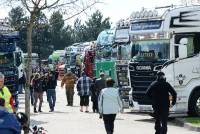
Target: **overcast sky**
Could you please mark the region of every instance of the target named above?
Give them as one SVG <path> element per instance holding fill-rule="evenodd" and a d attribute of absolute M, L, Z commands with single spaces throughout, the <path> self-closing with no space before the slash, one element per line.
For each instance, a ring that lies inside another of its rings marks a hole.
<path fill-rule="evenodd" d="M 96 8 L 89 12 L 90 13 L 94 12 L 94 10 L 99 9 L 103 14 L 104 17 L 110 17 L 112 22 L 115 23 L 120 19 L 124 19 L 128 18 L 133 11 L 140 11 L 142 7 L 149 8 L 153 9 L 152 8 L 160 6 L 165 6 L 173 4 L 176 5 L 180 4 L 180 1 L 182 0 L 102 0 L 106 3 L 104 4 L 99 4 L 94 7 Z M 3 18 L 7 16 L 10 9 L 6 9 L 0 8 L 0 18 Z M 85 19 L 85 18 L 86 17 L 82 18 Z"/>

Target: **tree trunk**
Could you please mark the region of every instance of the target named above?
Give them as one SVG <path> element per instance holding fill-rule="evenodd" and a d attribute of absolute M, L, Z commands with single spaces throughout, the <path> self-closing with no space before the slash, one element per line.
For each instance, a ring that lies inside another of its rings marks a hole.
<path fill-rule="evenodd" d="M 25 112 L 28 117 L 28 127 L 30 124 L 30 80 L 31 82 L 30 78 L 32 74 L 32 67 L 31 63 L 32 59 L 32 34 L 33 24 L 32 17 L 33 19 L 32 15 L 29 23 L 27 27 L 27 48 L 28 56 L 26 72 L 27 76 L 26 74 L 27 77 L 26 82 L 25 97 Z M 28 134 L 27 130 L 26 132 L 25 130 L 25 134 Z"/>

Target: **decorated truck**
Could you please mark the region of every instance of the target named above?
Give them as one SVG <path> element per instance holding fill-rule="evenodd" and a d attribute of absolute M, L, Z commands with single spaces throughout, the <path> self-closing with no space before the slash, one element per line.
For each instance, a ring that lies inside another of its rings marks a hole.
<path fill-rule="evenodd" d="M 117 50 L 116 70 L 117 80 L 117 84 L 120 90 L 120 93 L 124 104 L 124 108 L 129 108 L 130 101 L 129 100 L 129 91 L 131 90 L 130 83 L 128 75 L 128 63 L 131 58 L 131 48 L 129 32 L 129 21 L 127 20 L 123 20 L 123 19 L 119 21 L 118 21 L 116 26 L 116 30 L 114 38 L 114 45 L 113 45 Z"/>
<path fill-rule="evenodd" d="M 0 20 L 0 72 L 1 72 L 5 75 L 5 79 L 4 84 L 7 86 L 11 93 L 14 99 L 14 106 L 16 111 L 18 108 L 18 84 L 19 74 L 18 67 L 22 64 L 22 60 L 21 51 L 20 52 L 17 48 L 17 41 L 19 40 L 19 36 L 18 32 L 13 29 L 8 22 L 9 21 L 2 19 L 4 20 Z"/>
<path fill-rule="evenodd" d="M 131 39 L 132 50 L 131 55 L 131 59 L 129 63 L 129 71 L 130 83 L 132 90 L 132 98 L 133 106 L 134 111 L 145 112 L 152 112 L 151 104 L 152 104 L 151 100 L 146 96 L 147 89 L 150 84 L 156 79 L 156 74 L 158 70 L 160 70 L 163 64 L 170 59 L 170 37 L 169 28 L 165 27 L 165 22 L 168 21 L 165 17 L 167 10 L 162 15 L 158 15 L 158 10 L 148 10 L 143 8 L 141 11 L 137 11 L 132 13 L 130 17 L 130 31 L 129 31 Z"/>
<path fill-rule="evenodd" d="M 110 30 L 105 30 L 103 31 L 98 35 L 96 47 L 95 67 L 95 76 L 98 77 L 99 77 L 100 73 L 103 72 L 105 73 L 106 77 L 112 77 L 116 82 L 116 70 L 115 68 L 116 56 L 113 56 L 114 51 L 113 47 L 114 39 L 115 29 L 108 29 Z"/>
<path fill-rule="evenodd" d="M 129 69 L 132 89 L 132 93 L 134 104 L 134 109 L 143 112 L 152 112 L 151 101 L 146 98 L 145 95 L 147 88 L 152 81 L 156 79 L 156 74 L 157 70 L 161 70 L 165 73 L 166 79 L 175 89 L 177 93 L 177 101 L 176 105 L 170 108 L 170 116 L 191 115 L 200 116 L 200 75 L 200 70 L 199 72 L 200 64 L 200 54 L 200 27 L 199 22 L 200 12 L 199 10 L 200 6 L 182 6 L 178 7 L 169 8 L 165 11 L 163 15 L 159 16 L 156 11 L 155 12 L 143 10 L 142 13 L 134 12 L 132 15 L 133 21 L 131 22 L 130 31 L 134 39 L 133 44 L 134 48 L 133 49 L 133 56 L 131 61 L 129 64 Z M 141 18 L 146 16 L 148 19 Z"/>

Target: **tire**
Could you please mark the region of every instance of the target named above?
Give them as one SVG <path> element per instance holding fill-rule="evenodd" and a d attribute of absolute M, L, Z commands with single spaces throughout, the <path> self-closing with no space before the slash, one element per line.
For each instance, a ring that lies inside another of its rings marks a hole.
<path fill-rule="evenodd" d="M 189 115 L 192 116 L 200 116 L 200 90 L 196 91 L 195 91 L 190 98 L 189 105 Z"/>

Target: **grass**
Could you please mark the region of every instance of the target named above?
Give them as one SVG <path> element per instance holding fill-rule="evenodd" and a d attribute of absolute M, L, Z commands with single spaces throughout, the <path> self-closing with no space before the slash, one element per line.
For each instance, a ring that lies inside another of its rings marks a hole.
<path fill-rule="evenodd" d="M 196 125 L 200 125 L 200 117 L 188 117 L 190 118 L 186 118 L 186 121 L 192 124 Z"/>

